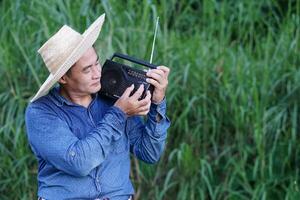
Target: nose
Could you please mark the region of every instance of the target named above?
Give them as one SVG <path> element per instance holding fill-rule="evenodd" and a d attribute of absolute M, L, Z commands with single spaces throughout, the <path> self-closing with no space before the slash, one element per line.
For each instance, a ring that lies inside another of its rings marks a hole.
<path fill-rule="evenodd" d="M 102 65 L 98 64 L 96 65 L 95 65 L 92 67 L 93 71 L 93 79 L 100 79 L 101 73 L 101 66 Z"/>

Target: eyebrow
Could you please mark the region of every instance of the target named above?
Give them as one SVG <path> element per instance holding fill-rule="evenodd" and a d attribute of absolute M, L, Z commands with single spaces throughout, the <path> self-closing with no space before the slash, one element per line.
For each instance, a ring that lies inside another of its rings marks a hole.
<path fill-rule="evenodd" d="M 84 71 L 92 66 L 93 65 L 87 65 L 89 66 L 86 66 L 81 70 Z M 99 61 L 99 56 L 97 54 L 97 58 L 96 62 Z"/>

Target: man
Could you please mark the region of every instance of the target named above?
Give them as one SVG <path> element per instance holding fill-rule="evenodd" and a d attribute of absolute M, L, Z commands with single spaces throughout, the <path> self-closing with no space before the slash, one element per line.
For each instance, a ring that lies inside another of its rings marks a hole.
<path fill-rule="evenodd" d="M 143 90 L 142 85 L 134 94 L 130 95 L 134 88 L 130 86 L 116 102 L 101 97 L 97 93 L 100 89 L 101 67 L 99 63 L 99 59 L 93 46 L 100 32 L 105 17 L 102 14 L 82 35 L 65 25 L 41 47 L 39 51 L 50 73 L 48 78 L 28 106 L 26 112 L 26 121 L 27 133 L 30 145 L 38 160 L 38 193 L 39 199 L 117 199 L 132 199 L 134 192 L 132 184 L 129 178 L 130 168 L 130 152 L 139 159 L 149 163 L 154 163 L 158 161 L 164 148 L 168 128 L 170 123 L 166 115 L 166 108 L 165 93 L 168 82 L 169 68 L 162 66 L 147 72 L 148 82 L 155 86 L 152 98 L 149 91 L 144 99 L 139 100 Z M 147 122 L 143 122 L 140 115 L 147 115 Z M 50 89 L 58 81 L 59 86 Z"/>

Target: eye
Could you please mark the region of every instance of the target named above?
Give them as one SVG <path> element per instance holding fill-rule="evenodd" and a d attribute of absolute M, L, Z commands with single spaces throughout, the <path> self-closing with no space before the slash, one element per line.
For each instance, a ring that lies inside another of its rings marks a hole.
<path fill-rule="evenodd" d="M 86 74 L 90 72 L 91 71 L 90 68 L 92 67 L 87 67 L 89 68 L 84 69 L 83 72 L 84 73 Z"/>

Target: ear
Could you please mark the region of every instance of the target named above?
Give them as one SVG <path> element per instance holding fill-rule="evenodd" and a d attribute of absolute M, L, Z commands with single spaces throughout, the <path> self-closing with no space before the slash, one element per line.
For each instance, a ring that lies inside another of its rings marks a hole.
<path fill-rule="evenodd" d="M 67 75 L 66 74 L 62 76 L 58 81 L 60 84 L 66 84 L 67 82 Z"/>

